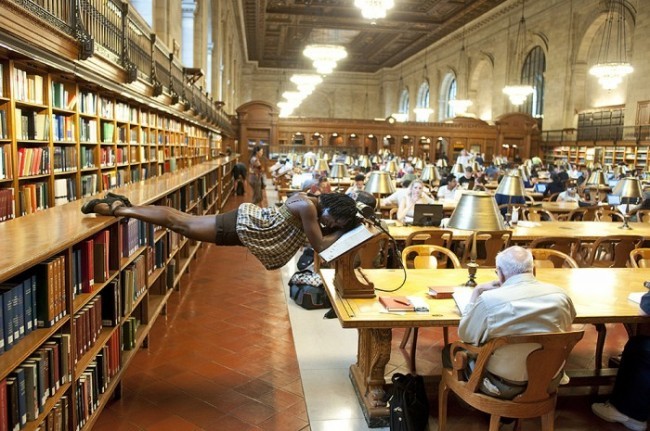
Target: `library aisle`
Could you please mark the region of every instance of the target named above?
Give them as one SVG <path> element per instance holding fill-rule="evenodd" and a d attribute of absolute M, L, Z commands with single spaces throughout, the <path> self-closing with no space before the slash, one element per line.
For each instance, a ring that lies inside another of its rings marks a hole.
<path fill-rule="evenodd" d="M 191 273 L 181 281 L 181 291 L 171 295 L 167 315 L 159 318 L 151 332 L 149 349 L 140 349 L 123 380 L 123 398 L 109 403 L 101 415 L 93 431 L 197 431 L 204 430 L 227 431 L 368 431 L 348 377 L 348 367 L 356 358 L 356 331 L 342 329 L 337 320 L 323 320 L 324 310 L 306 311 L 288 299 L 286 282 L 296 265 L 291 263 L 280 271 L 265 271 L 261 264 L 243 248 L 205 245 L 206 249 L 191 267 Z M 590 410 L 589 403 L 606 398 L 588 390 L 563 388 L 564 397 L 559 398 L 555 424 L 558 431 L 604 431 L 625 429 L 620 425 L 607 423 L 595 417 Z M 420 330 L 418 346 L 418 369 L 425 374 L 435 373 L 439 366 L 443 332 L 432 327 Z M 461 407 L 451 398 L 449 431 L 480 431 L 488 428 L 488 418 L 483 414 Z M 593 327 L 585 325 L 585 338 L 573 351 L 570 361 L 571 368 L 590 366 L 593 362 L 595 338 Z M 609 325 L 605 357 L 619 353 L 626 340 L 625 331 L 619 326 Z M 403 331 L 396 330 L 393 335 L 393 348 L 387 372 L 405 372 L 406 361 L 398 347 Z M 435 388 L 429 388 L 431 415 L 428 430 L 437 430 L 437 403 Z M 251 197 L 248 187 L 245 197 L 232 197 L 226 209 L 234 208 Z M 540 424 L 537 419 L 523 422 L 523 431 L 540 430 Z M 266 195 L 272 205 L 277 198 L 270 185 Z M 502 430 L 512 430 L 512 425 L 505 425 Z"/>

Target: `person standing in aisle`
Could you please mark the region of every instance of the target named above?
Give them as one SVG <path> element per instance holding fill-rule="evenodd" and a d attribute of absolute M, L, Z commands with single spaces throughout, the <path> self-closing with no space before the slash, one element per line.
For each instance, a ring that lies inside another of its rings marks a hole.
<path fill-rule="evenodd" d="M 252 204 L 257 205 L 261 203 L 263 198 L 262 193 L 262 164 L 261 159 L 263 152 L 262 148 L 259 146 L 255 146 L 253 150 L 253 154 L 249 162 L 249 183 L 253 190 Z"/>

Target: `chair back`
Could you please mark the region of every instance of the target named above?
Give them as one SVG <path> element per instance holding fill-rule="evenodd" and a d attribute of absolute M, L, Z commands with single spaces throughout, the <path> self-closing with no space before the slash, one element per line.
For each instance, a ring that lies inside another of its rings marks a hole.
<path fill-rule="evenodd" d="M 598 215 L 599 221 L 606 222 L 624 222 L 624 218 L 622 214 L 619 212 L 614 210 L 606 209 L 601 209 Z"/>
<path fill-rule="evenodd" d="M 597 221 L 600 207 L 596 205 L 592 206 L 578 208 L 573 210 L 568 214 L 567 219 L 569 221 Z"/>
<path fill-rule="evenodd" d="M 413 245 L 421 245 L 423 244 L 441 246 L 441 247 L 450 248 L 453 237 L 453 231 L 444 229 L 421 229 L 410 234 L 405 241 L 405 247 Z"/>
<path fill-rule="evenodd" d="M 358 267 L 366 269 L 386 268 L 388 257 L 388 251 L 390 244 L 390 240 L 387 234 L 383 233 L 377 235 L 369 240 L 357 251 Z"/>
<path fill-rule="evenodd" d="M 470 261 L 471 250 L 474 236 L 476 237 L 477 253 L 477 258 L 476 263 L 483 267 L 494 267 L 496 264 L 495 260 L 497 253 L 503 250 L 509 246 L 512 235 L 512 231 L 508 230 L 498 230 L 496 231 L 478 231 L 468 237 L 465 243 L 465 248 L 463 253 L 462 264 L 465 265 Z"/>
<path fill-rule="evenodd" d="M 650 222 L 650 210 L 642 209 L 641 209 L 636 212 L 637 220 L 640 222 L 646 223 Z"/>
<path fill-rule="evenodd" d="M 532 241 L 529 246 L 532 249 L 536 249 L 540 248 L 556 250 L 570 256 L 581 266 L 585 259 L 582 255 L 582 241 L 578 238 L 556 237 L 546 237 L 544 238 L 539 238 Z"/>
<path fill-rule="evenodd" d="M 556 192 L 548 196 L 548 201 L 552 202 L 556 202 L 559 196 L 560 192 Z"/>
<path fill-rule="evenodd" d="M 540 248 L 538 249 L 530 249 L 533 258 L 534 264 L 536 268 L 577 268 L 579 267 L 577 263 L 573 258 L 566 254 L 557 250 Z"/>
<path fill-rule="evenodd" d="M 453 268 L 461 268 L 461 263 L 457 256 L 450 250 L 446 248 L 434 245 L 412 245 L 404 248 L 402 252 L 402 260 L 404 267 L 415 269 L 427 269 L 448 268 L 448 262 L 451 262 Z"/>
<path fill-rule="evenodd" d="M 598 238 L 591 247 L 590 252 L 585 263 L 587 267 L 616 268 L 625 268 L 628 264 L 630 254 L 633 249 L 639 248 L 644 240 L 644 237 L 639 235 L 612 235 Z"/>
<path fill-rule="evenodd" d="M 650 268 L 650 248 L 635 248 L 630 253 L 630 263 L 631 267 L 636 268 Z"/>
<path fill-rule="evenodd" d="M 539 222 L 544 221 L 555 221 L 556 219 L 554 215 L 549 211 L 542 208 L 529 207 L 524 210 L 524 220 Z"/>
<path fill-rule="evenodd" d="M 450 351 L 454 370 L 443 369 L 441 382 L 439 388 L 439 430 L 445 431 L 447 419 L 447 398 L 450 390 L 466 403 L 479 410 L 491 414 L 490 429 L 498 430 L 500 417 L 523 418 L 542 417 L 542 430 L 553 430 L 554 413 L 558 388 L 552 383 L 562 369 L 573 347 L 584 336 L 584 331 L 506 336 L 493 339 L 480 347 L 466 344 L 459 341 L 452 344 Z M 527 355 L 526 366 L 528 373 L 528 381 L 525 391 L 509 401 L 486 395 L 480 392 L 481 383 L 486 376 L 489 359 L 498 348 L 515 344 L 532 344 L 538 346 Z M 468 353 L 476 354 L 476 363 L 469 380 L 465 381 L 463 370 L 467 363 Z"/>

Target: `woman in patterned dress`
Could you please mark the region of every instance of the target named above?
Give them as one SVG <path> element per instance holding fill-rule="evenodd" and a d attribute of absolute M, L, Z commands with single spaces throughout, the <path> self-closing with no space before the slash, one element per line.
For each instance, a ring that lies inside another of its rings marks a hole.
<path fill-rule="evenodd" d="M 200 216 L 188 214 L 170 207 L 154 205 L 132 206 L 128 198 L 108 192 L 104 199 L 93 199 L 84 204 L 81 209 L 84 214 L 95 213 L 101 215 L 133 218 L 165 227 L 191 239 L 229 246 L 246 246 L 267 269 L 276 269 L 285 265 L 308 240 L 317 253 L 327 248 L 344 233 L 359 225 L 361 219 L 358 215 L 356 203 L 351 197 L 337 193 L 309 196 L 304 193 L 295 193 L 280 207 L 262 208 L 249 203 L 241 204 L 236 210 L 221 214 Z"/>

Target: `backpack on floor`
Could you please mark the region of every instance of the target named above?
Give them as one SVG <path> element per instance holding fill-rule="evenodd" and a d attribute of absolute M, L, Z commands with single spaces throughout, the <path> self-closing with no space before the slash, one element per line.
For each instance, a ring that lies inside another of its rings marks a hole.
<path fill-rule="evenodd" d="M 309 270 L 304 270 L 294 273 L 289 282 L 290 292 L 290 296 L 297 304 L 306 309 L 316 309 L 329 308 L 331 305 L 321 280 L 320 275 Z"/>
<path fill-rule="evenodd" d="M 429 413 L 429 406 L 422 376 L 407 374 L 395 373 L 392 377 L 393 388 L 392 386 L 391 396 L 388 401 L 390 418 L 390 431 L 423 431 L 427 429 Z"/>

